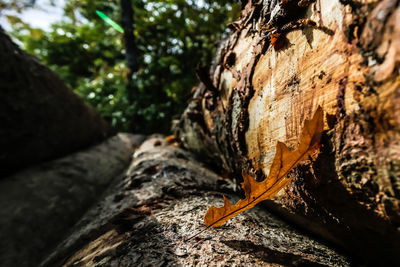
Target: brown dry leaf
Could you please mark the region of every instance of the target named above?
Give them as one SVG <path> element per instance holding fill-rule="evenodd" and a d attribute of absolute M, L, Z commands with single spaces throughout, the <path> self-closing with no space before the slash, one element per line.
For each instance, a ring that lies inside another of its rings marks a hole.
<path fill-rule="evenodd" d="M 170 135 L 165 138 L 166 143 L 170 146 L 181 147 L 182 145 L 182 143 L 179 138 L 175 135 Z"/>
<path fill-rule="evenodd" d="M 233 217 L 244 211 L 253 207 L 258 203 L 264 200 L 271 198 L 290 182 L 290 177 L 287 177 L 288 172 L 294 168 L 298 164 L 312 155 L 317 152 L 320 146 L 320 140 L 323 129 L 323 112 L 321 107 L 319 107 L 311 120 L 306 120 L 303 127 L 299 143 L 297 150 L 290 151 L 284 143 L 280 142 L 277 143 L 276 153 L 267 178 L 263 182 L 258 182 L 251 176 L 244 172 L 242 173 L 244 181 L 241 185 L 245 192 L 246 198 L 238 201 L 236 205 L 232 205 L 224 195 L 224 206 L 219 208 L 213 206 L 208 209 L 204 219 L 207 228 L 220 226 Z"/>

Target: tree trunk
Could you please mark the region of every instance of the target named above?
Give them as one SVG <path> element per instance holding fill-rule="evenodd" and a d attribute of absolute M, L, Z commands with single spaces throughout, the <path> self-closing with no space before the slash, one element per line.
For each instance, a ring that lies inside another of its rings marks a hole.
<path fill-rule="evenodd" d="M 1 123 L 0 132 L 0 178 L 26 166 L 65 155 L 101 141 L 111 134 L 111 129 L 106 123 L 92 108 L 87 105 L 62 82 L 57 75 L 44 66 L 34 57 L 19 49 L 4 32 L 0 27 L 0 95 L 2 103 L 0 107 L 0 119 Z"/>
<path fill-rule="evenodd" d="M 199 75 L 202 82 L 196 89 L 192 99 L 177 128 L 177 134 L 187 148 L 209 158 L 209 162 L 224 169 L 223 173 L 228 173 L 239 181 L 242 169 L 261 180 L 267 176 L 274 155 L 277 140 L 295 148 L 304 121 L 310 118 L 319 106 L 323 108 L 325 116 L 325 131 L 323 135 L 321 152 L 315 161 L 299 165 L 293 170 L 291 183 L 270 201 L 264 202 L 269 208 L 307 230 L 370 262 L 381 263 L 398 263 L 400 242 L 400 81 L 398 64 L 400 60 L 400 12 L 399 1 L 391 0 L 376 1 L 302 0 L 277 1 L 269 0 L 255 2 L 250 0 L 244 3 L 240 19 L 229 26 L 234 30 L 222 43 L 209 75 Z"/>
<path fill-rule="evenodd" d="M 203 217 L 207 207 L 220 201 L 220 191 L 227 193 L 230 197 L 234 197 L 230 185 L 201 164 L 188 152 L 173 146 L 166 146 L 164 139 L 155 137 L 149 139 L 136 151 L 131 165 L 125 176 L 116 180 L 100 202 L 90 210 L 72 230 L 68 236 L 41 265 L 44 266 L 223 266 L 264 266 L 268 264 L 274 266 L 350 266 L 348 259 L 322 244 L 301 234 L 270 214 L 260 209 L 241 215 L 237 220 L 233 220 L 222 229 L 210 229 L 190 240 L 186 239 L 204 229 Z"/>
<path fill-rule="evenodd" d="M 136 82 L 133 82 L 133 75 L 138 71 L 139 67 L 137 58 L 138 56 L 138 50 L 136 44 L 134 32 L 134 11 L 131 0 L 120 0 L 121 14 L 121 23 L 124 30 L 123 39 L 124 40 L 125 54 L 128 69 L 127 76 L 127 81 L 126 87 L 128 100 L 130 105 L 134 105 L 137 100 L 139 93 L 138 87 Z M 130 118 L 129 127 L 130 132 L 134 132 L 138 128 L 137 124 L 145 123 L 138 120 L 138 116 L 135 116 Z"/>
<path fill-rule="evenodd" d="M 121 12 L 121 23 L 124 30 L 124 43 L 127 65 L 129 69 L 128 76 L 128 80 L 130 84 L 132 81 L 132 75 L 138 70 L 137 55 L 137 50 L 135 41 L 134 30 L 133 9 L 131 0 L 120 0 Z M 128 99 L 131 100 L 133 99 Z"/>
<path fill-rule="evenodd" d="M 0 185 L 0 248 L 0 266 L 37 266 L 41 259 L 46 255 L 64 238 L 70 227 L 74 225 L 105 190 L 129 165 L 134 149 L 140 145 L 144 137 L 126 134 L 118 134 L 95 147 L 29 168 L 1 180 Z"/>

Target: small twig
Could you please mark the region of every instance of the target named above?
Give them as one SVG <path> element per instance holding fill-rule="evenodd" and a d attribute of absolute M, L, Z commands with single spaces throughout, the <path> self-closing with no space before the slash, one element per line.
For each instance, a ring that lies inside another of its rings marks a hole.
<path fill-rule="evenodd" d="M 206 228 L 198 232 L 190 237 L 186 239 L 183 240 L 186 242 L 192 239 L 202 233 L 209 229 L 211 227 L 206 227 Z"/>

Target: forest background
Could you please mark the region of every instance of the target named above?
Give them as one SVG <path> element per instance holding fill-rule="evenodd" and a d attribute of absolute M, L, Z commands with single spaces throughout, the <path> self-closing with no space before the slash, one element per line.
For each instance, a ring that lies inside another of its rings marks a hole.
<path fill-rule="evenodd" d="M 209 65 L 218 45 L 218 41 L 226 34 L 226 24 L 234 20 L 240 12 L 240 6 L 237 1 L 221 0 L 216 1 L 200 0 L 170 0 L 164 1 L 132 0 L 133 20 L 133 31 L 136 53 L 137 71 L 131 75 L 126 61 L 123 34 L 108 25 L 96 14 L 96 10 L 101 11 L 121 25 L 121 1 L 85 0 L 65 0 L 62 19 L 58 22 L 52 24 L 49 29 L 38 28 L 23 20 L 20 15 L 22 11 L 34 8 L 40 8 L 44 1 L 8 0 L 0 2 L 0 15 L 6 18 L 11 27 L 9 34 L 28 52 L 38 57 L 41 62 L 57 73 L 66 84 L 99 112 L 101 116 L 113 126 L 116 131 L 126 131 L 146 134 L 155 132 L 168 133 L 173 119 L 177 119 L 186 106 L 192 87 L 197 83 L 196 66 L 205 66 Z M 51 4 L 56 5 L 55 1 L 47 1 Z"/>

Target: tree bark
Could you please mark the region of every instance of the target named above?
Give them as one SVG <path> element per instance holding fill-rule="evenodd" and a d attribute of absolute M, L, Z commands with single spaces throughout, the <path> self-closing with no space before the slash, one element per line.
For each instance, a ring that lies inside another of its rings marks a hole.
<path fill-rule="evenodd" d="M 235 197 L 228 183 L 201 164 L 188 152 L 173 146 L 167 146 L 163 138 L 156 137 L 148 139 L 136 152 L 130 167 L 125 176 L 116 180 L 115 184 L 108 191 L 100 202 L 90 210 L 74 228 L 65 240 L 43 261 L 42 266 L 188 266 L 196 265 L 203 266 L 224 266 L 228 265 L 251 266 L 264 266 L 268 264 L 272 266 L 350 266 L 348 259 L 322 244 L 301 234 L 275 217 L 261 209 L 257 209 L 239 216 L 227 224 L 224 228 L 210 229 L 190 240 L 186 239 L 204 229 L 202 219 L 208 206 L 219 203 L 221 199 L 219 192 L 224 191 L 230 197 Z"/>
<path fill-rule="evenodd" d="M 242 169 L 260 179 L 266 178 L 274 155 L 277 141 L 283 142 L 295 149 L 303 122 L 312 116 L 319 105 L 323 108 L 325 115 L 325 127 L 320 154 L 314 162 L 304 163 L 293 169 L 291 183 L 270 201 L 264 202 L 269 208 L 307 230 L 370 262 L 381 263 L 398 263 L 400 242 L 400 82 L 399 74 L 400 44 L 400 12 L 399 1 L 390 0 L 378 1 L 341 1 L 337 0 L 299 1 L 278 1 L 267 0 L 258 2 L 245 1 L 240 19 L 229 26 L 234 30 L 222 43 L 210 73 L 195 90 L 193 97 L 177 128 L 176 133 L 186 147 L 207 158 L 211 164 L 222 167 L 224 172 L 240 181 Z"/>
<path fill-rule="evenodd" d="M 0 120 L 2 124 L 0 128 L 0 177 L 4 177 L 24 167 L 68 154 L 99 142 L 111 134 L 111 129 L 101 117 L 92 108 L 87 105 L 62 82 L 57 75 L 44 66 L 34 57 L 19 49 L 11 40 L 0 27 L 0 96 L 2 100 L 0 107 Z"/>
<path fill-rule="evenodd" d="M 137 55 L 137 51 L 134 33 L 134 28 L 133 9 L 131 0 L 121 0 L 120 4 L 121 8 L 121 16 L 122 26 L 124 30 L 124 43 L 126 51 L 126 55 L 127 65 L 129 69 L 128 76 L 129 84 L 132 80 L 132 75 L 138 70 Z"/>
<path fill-rule="evenodd" d="M 133 82 L 133 75 L 138 71 L 139 67 L 137 58 L 138 56 L 138 50 L 136 44 L 134 32 L 134 11 L 131 0 L 120 0 L 121 14 L 121 23 L 124 30 L 123 39 L 124 40 L 125 54 L 128 69 L 127 76 L 127 81 L 126 87 L 128 99 L 130 105 L 134 105 L 137 100 L 139 93 L 138 87 L 136 82 Z M 138 124 L 143 123 L 138 118 L 138 116 L 133 116 L 135 117 L 130 118 L 129 129 L 131 132 L 135 132 Z"/>
<path fill-rule="evenodd" d="M 60 159 L 44 163 L 17 173 L 0 181 L 0 230 L 0 266 L 37 266 L 42 258 L 48 255 L 51 250 L 64 238 L 70 227 L 74 225 L 105 190 L 129 165 L 134 149 L 140 145 L 144 137 L 127 134 L 119 134 L 104 142 L 87 150 L 72 154 Z"/>

